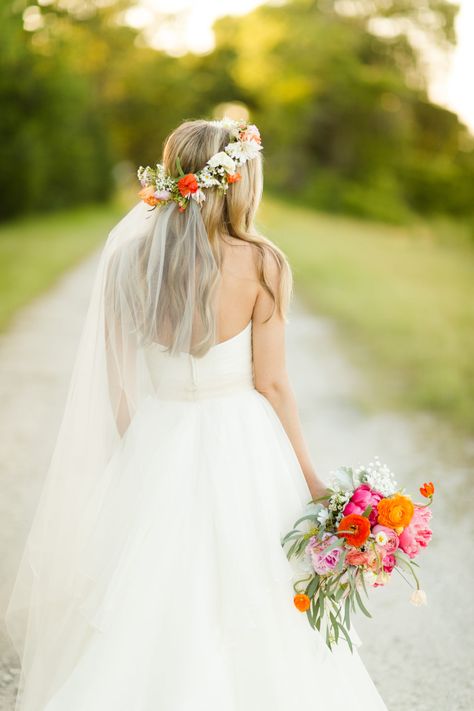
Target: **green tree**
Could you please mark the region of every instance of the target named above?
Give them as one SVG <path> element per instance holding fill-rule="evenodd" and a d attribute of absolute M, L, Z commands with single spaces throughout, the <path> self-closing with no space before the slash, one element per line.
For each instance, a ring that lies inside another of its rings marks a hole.
<path fill-rule="evenodd" d="M 430 103 L 426 93 L 422 56 L 411 40 L 414 28 L 447 47 L 453 40 L 453 20 L 457 9 L 450 3 L 434 0 L 424 3 L 424 13 L 416 2 L 388 0 L 351 2 L 323 0 L 294 0 L 283 5 L 259 7 L 247 17 L 222 19 L 216 24 L 217 52 L 227 59 L 227 71 L 246 96 L 265 135 L 267 162 L 267 181 L 276 188 L 317 206 L 336 211 L 348 211 L 396 221 L 408 217 L 412 211 L 465 214 L 471 211 L 470 194 L 473 188 L 474 156 L 467 132 L 454 114 Z M 376 21 L 390 22 L 390 31 L 382 35 Z"/>
<path fill-rule="evenodd" d="M 98 85 L 77 61 L 81 51 L 92 49 L 77 41 L 80 28 L 62 11 L 49 7 L 43 18 L 39 7 L 6 3 L 1 4 L 2 21 L 0 25 L 0 99 L 3 109 L 0 115 L 0 189 L 2 197 L 0 204 L 0 216 L 4 218 L 18 213 L 44 209 L 52 209 L 86 201 L 100 200 L 108 197 L 113 187 L 110 181 L 111 156 Z M 38 29 L 34 32 L 27 32 L 23 26 L 23 13 L 37 7 Z"/>

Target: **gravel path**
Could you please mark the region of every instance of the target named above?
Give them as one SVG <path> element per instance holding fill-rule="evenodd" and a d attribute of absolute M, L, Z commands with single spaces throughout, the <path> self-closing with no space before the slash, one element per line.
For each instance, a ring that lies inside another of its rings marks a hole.
<path fill-rule="evenodd" d="M 368 462 L 376 454 L 396 472 L 399 483 L 415 493 L 420 482 L 431 479 L 437 483 L 433 541 L 422 557 L 422 583 L 428 595 L 428 607 L 414 608 L 408 601 L 410 590 L 402 580 L 395 577 L 387 588 L 373 590 L 371 603 L 374 619 L 357 618 L 356 627 L 364 643 L 360 652 L 390 711 L 472 711 L 474 707 L 474 679 L 472 673 L 474 658 L 472 629 L 474 620 L 471 592 L 473 580 L 468 567 L 473 532 L 470 480 L 474 458 L 474 443 L 458 440 L 452 433 L 425 416 L 409 417 L 387 412 L 365 412 L 358 403 L 368 384 L 346 359 L 333 323 L 309 314 L 296 302 L 288 329 L 288 363 L 305 431 L 316 464 L 322 477 L 339 464 Z M 0 552 L 2 563 L 0 590 L 0 619 L 3 614 L 59 425 L 72 364 L 98 258 L 94 257 L 69 274 L 52 290 L 20 314 L 8 333 L 0 338 Z M 18 667 L 17 660 L 0 626 L 0 711 L 12 711 Z"/>

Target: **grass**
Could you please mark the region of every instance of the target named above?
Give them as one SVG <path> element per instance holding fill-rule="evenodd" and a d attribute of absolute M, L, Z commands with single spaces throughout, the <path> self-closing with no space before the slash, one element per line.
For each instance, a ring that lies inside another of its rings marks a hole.
<path fill-rule="evenodd" d="M 362 358 L 372 372 L 373 398 L 391 405 L 427 410 L 442 415 L 472 433 L 474 426 L 474 251 L 464 238 L 461 229 L 447 240 L 440 234 L 439 225 L 419 224 L 409 228 L 389 226 L 355 219 L 330 216 L 267 198 L 259 213 L 259 227 L 285 251 L 293 267 L 297 293 L 315 311 L 332 317 L 339 323 L 346 343 L 356 358 Z"/>
<path fill-rule="evenodd" d="M 0 227 L 0 330 L 5 330 L 17 310 L 54 283 L 65 271 L 73 266 L 105 240 L 110 229 L 124 211 L 122 201 L 118 199 L 108 205 L 94 205 L 37 216 L 30 216 L 4 223 Z"/>

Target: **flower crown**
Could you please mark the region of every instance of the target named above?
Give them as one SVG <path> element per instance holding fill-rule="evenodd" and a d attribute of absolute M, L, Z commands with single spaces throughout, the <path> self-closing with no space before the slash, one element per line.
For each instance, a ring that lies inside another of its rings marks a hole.
<path fill-rule="evenodd" d="M 246 162 L 255 158 L 262 149 L 260 134 L 257 127 L 242 120 L 237 121 L 229 118 L 225 118 L 219 121 L 210 121 L 211 124 L 225 127 L 230 131 L 231 141 L 225 146 L 224 150 L 213 155 L 207 162 L 203 169 L 195 173 L 184 174 L 179 159 L 175 159 L 180 178 L 174 178 L 166 173 L 163 164 L 156 164 L 156 168 L 139 166 L 137 175 L 142 187 L 138 195 L 144 202 L 153 207 L 174 201 L 178 204 L 179 211 L 184 212 L 189 203 L 190 199 L 194 199 L 198 205 L 202 205 L 206 198 L 203 189 L 216 187 L 225 195 L 229 185 L 240 180 L 241 176 L 237 169 Z"/>

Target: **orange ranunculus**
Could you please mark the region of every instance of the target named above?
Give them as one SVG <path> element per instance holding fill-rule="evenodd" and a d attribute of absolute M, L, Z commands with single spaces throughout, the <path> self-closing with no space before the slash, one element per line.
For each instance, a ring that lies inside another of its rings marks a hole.
<path fill-rule="evenodd" d="M 338 528 L 338 536 L 345 538 L 347 543 L 356 547 L 360 547 L 367 539 L 370 533 L 370 523 L 367 517 L 357 514 L 349 514 L 341 519 Z"/>
<path fill-rule="evenodd" d="M 410 522 L 414 512 L 414 505 L 410 498 L 401 494 L 396 494 L 390 497 L 380 500 L 377 505 L 378 517 L 378 524 L 384 525 L 397 531 L 407 526 Z"/>
<path fill-rule="evenodd" d="M 305 593 L 301 593 L 294 596 L 294 603 L 296 608 L 301 612 L 306 612 L 310 607 L 310 599 Z"/>
<path fill-rule="evenodd" d="M 153 195 L 156 191 L 154 187 L 148 186 L 143 188 L 143 189 L 139 191 L 138 195 L 143 201 L 149 205 L 154 206 L 158 205 L 159 200 Z"/>
<path fill-rule="evenodd" d="M 195 193 L 199 188 L 196 178 L 194 174 L 187 174 L 180 179 L 177 184 L 179 191 L 182 196 L 186 196 L 191 193 Z"/>
<path fill-rule="evenodd" d="M 434 494 L 435 488 L 433 483 L 431 482 L 426 483 L 426 482 L 419 488 L 420 492 L 425 498 L 429 498 Z"/>
<path fill-rule="evenodd" d="M 228 174 L 227 177 L 227 182 L 230 183 L 234 183 L 240 180 L 241 178 L 241 174 L 239 173 L 236 173 L 232 174 Z"/>

